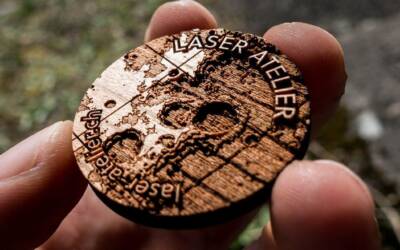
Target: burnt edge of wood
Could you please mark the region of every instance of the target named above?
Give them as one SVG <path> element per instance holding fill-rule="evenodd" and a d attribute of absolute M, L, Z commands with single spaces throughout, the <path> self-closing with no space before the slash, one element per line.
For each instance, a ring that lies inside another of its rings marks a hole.
<path fill-rule="evenodd" d="M 124 206 L 112 200 L 92 187 L 98 197 L 115 212 L 120 215 L 136 223 L 151 227 L 163 229 L 172 229 L 176 230 L 195 229 L 201 227 L 213 226 L 227 222 L 247 213 L 259 206 L 269 201 L 273 185 L 275 180 L 262 189 L 254 193 L 250 196 L 235 203 L 229 206 L 205 213 L 183 216 L 166 216 L 149 214 L 145 211 Z"/>

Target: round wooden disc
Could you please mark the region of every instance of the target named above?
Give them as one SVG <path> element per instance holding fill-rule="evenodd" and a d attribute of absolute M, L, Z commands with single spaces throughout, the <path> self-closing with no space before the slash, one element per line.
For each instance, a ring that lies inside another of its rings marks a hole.
<path fill-rule="evenodd" d="M 107 205 L 120 214 L 134 221 L 147 225 L 166 228 L 183 228 L 204 226 L 223 221 L 252 209 L 266 200 L 276 177 L 289 162 L 303 157 L 308 143 L 310 124 L 310 107 L 308 92 L 297 67 L 276 49 L 273 45 L 265 43 L 262 38 L 253 35 L 219 29 L 205 30 L 196 30 L 159 38 L 130 51 L 107 68 L 95 81 L 82 100 L 74 121 L 73 148 L 80 169 L 98 195 Z"/>

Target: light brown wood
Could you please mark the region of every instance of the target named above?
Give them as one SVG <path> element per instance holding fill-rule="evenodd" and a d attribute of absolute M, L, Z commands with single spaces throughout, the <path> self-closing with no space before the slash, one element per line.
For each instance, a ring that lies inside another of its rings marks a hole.
<path fill-rule="evenodd" d="M 274 180 L 288 163 L 303 156 L 307 147 L 310 124 L 310 113 L 308 93 L 298 69 L 272 45 L 266 43 L 257 36 L 219 29 L 202 31 L 196 30 L 154 40 L 129 52 L 106 69 L 87 92 L 82 101 L 74 121 L 73 147 L 77 161 L 84 175 L 102 199 L 117 212 L 133 220 L 159 227 L 193 227 L 215 223 L 241 213 L 262 202 L 257 195 L 268 193 Z"/>

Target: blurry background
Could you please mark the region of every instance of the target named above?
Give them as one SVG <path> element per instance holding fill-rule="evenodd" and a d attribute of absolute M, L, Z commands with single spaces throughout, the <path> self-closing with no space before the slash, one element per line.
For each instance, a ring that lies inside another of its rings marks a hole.
<path fill-rule="evenodd" d="M 231 0 L 227 1 L 205 0 L 201 2 L 214 12 L 222 26 L 231 29 L 251 32 L 262 35 L 269 26 L 288 21 L 304 21 L 321 26 L 337 36 L 344 47 L 349 78 L 345 95 L 340 110 L 310 146 L 308 158 L 326 158 L 342 161 L 360 175 L 370 186 L 378 206 L 378 217 L 385 249 L 400 249 L 400 96 L 400 0 L 305 0 L 301 1 L 287 0 Z M 146 26 L 153 12 L 163 0 L 88 1 L 84 0 L 0 0 L 0 153 L 35 131 L 61 119 L 72 119 L 81 98 L 91 83 L 103 69 L 129 49 L 141 45 Z M 239 249 L 258 235 L 261 226 L 268 218 L 267 209 L 263 209 L 260 215 L 234 243 L 231 249 Z"/>

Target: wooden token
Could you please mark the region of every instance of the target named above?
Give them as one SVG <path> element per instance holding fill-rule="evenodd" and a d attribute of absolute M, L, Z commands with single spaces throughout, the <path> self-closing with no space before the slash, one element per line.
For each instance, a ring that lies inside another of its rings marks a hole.
<path fill-rule="evenodd" d="M 88 90 L 81 103 L 75 117 L 73 133 L 73 149 L 80 169 L 100 198 L 116 212 L 136 222 L 161 228 L 193 228 L 225 221 L 243 213 L 266 201 L 276 176 L 292 161 L 303 157 L 307 148 L 310 129 L 310 106 L 308 92 L 298 68 L 272 45 L 264 42 L 262 38 L 254 35 L 220 29 L 207 30 L 194 30 L 171 36 L 159 38 L 130 51 L 107 68 Z"/>

